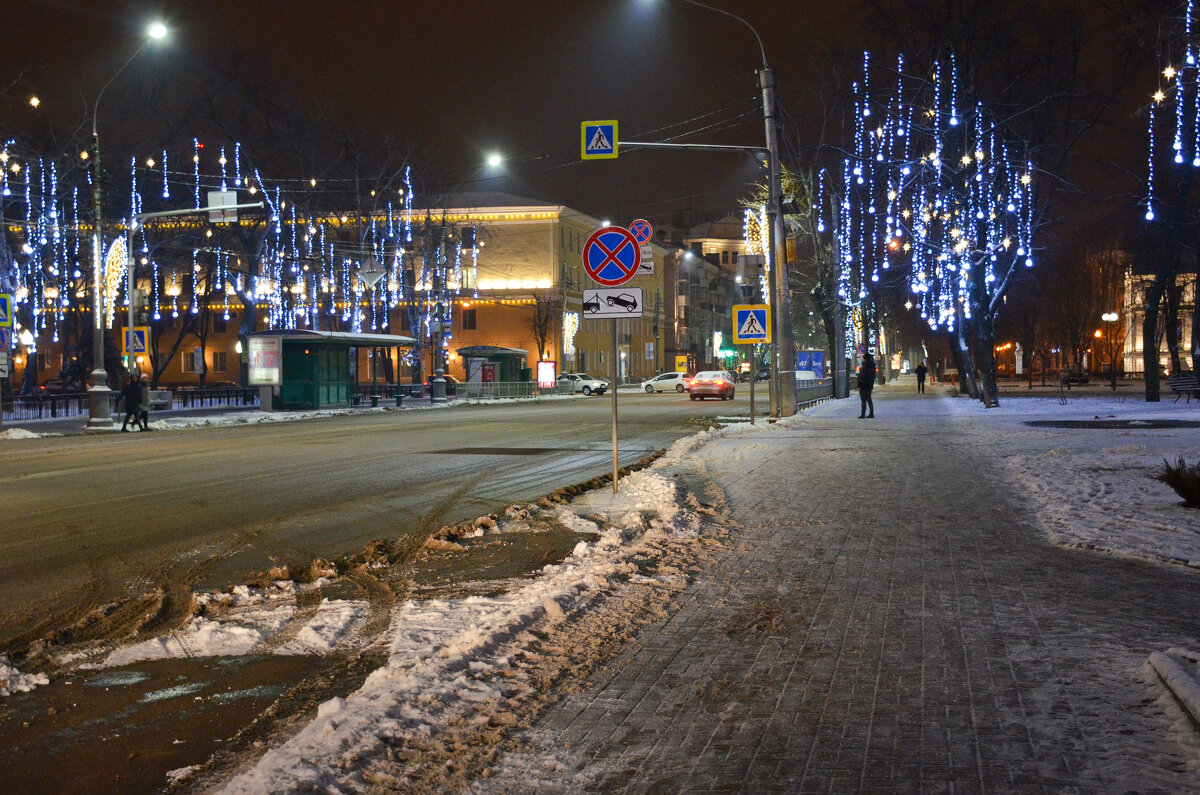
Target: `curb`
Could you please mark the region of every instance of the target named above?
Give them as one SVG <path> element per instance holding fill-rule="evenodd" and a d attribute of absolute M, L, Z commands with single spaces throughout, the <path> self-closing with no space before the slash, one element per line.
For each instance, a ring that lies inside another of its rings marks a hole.
<path fill-rule="evenodd" d="M 1182 657 L 1194 663 L 1199 657 L 1192 653 L 1172 648 L 1167 653 L 1153 652 L 1149 658 L 1149 663 L 1164 683 L 1196 724 L 1200 725 L 1200 682 L 1175 658 Z"/>

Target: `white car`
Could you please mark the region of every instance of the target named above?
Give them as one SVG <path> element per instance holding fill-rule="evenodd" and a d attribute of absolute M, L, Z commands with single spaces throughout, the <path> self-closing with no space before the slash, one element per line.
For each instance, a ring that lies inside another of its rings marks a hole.
<path fill-rule="evenodd" d="M 667 372 L 651 378 L 644 383 L 644 391 L 650 393 L 668 391 L 674 391 L 680 393 L 687 391 L 690 382 L 686 374 L 681 372 Z"/>
<path fill-rule="evenodd" d="M 602 380 L 593 378 L 585 373 L 562 373 L 557 380 L 558 384 L 571 383 L 573 392 L 580 392 L 585 395 L 599 394 L 603 394 L 608 387 L 608 383 Z"/>

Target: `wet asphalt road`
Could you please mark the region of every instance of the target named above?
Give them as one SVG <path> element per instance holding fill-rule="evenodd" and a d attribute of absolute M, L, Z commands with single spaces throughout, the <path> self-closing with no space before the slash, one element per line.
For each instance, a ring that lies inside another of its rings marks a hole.
<path fill-rule="evenodd" d="M 99 605 L 170 582 L 217 587 L 238 581 L 249 572 L 357 551 L 373 539 L 396 537 L 475 517 L 611 471 L 611 400 L 606 397 L 419 411 L 368 412 L 293 422 L 145 433 L 107 433 L 4 441 L 0 464 L 5 504 L 0 536 L 0 653 L 69 625 Z M 741 389 L 735 402 L 690 402 L 685 395 L 620 393 L 620 464 L 629 464 L 701 428 L 700 418 L 749 413 L 748 389 Z M 760 413 L 765 407 L 763 389 L 757 397 Z"/>

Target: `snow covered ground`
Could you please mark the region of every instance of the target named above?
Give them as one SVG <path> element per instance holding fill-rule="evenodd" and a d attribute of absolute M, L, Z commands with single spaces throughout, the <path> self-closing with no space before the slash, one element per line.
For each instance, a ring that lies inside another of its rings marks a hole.
<path fill-rule="evenodd" d="M 1061 544 L 1200 567 L 1200 510 L 1189 508 L 1170 487 L 1152 477 L 1168 459 L 1173 465 L 1181 454 L 1190 464 L 1200 462 L 1200 428 L 1155 428 L 1139 424 L 1168 420 L 1200 421 L 1200 405 L 1173 402 L 1147 403 L 1136 395 L 1070 397 L 1064 406 L 1054 397 L 1002 397 L 1000 407 L 988 410 L 967 398 L 933 399 L 932 393 L 925 399 L 915 398 L 896 404 L 877 400 L 877 415 L 891 427 L 912 425 L 950 411 L 964 443 L 992 451 L 1014 481 L 1029 510 L 1053 540 Z M 826 404 L 807 413 L 822 416 L 857 411 L 858 400 Z M 1028 423 L 1065 422 L 1083 423 L 1085 427 L 1046 427 Z M 1104 422 L 1130 422 L 1128 428 L 1095 427 Z"/>
<path fill-rule="evenodd" d="M 741 423 L 679 440 L 656 464 L 623 480 L 619 495 L 588 494 L 571 505 L 541 509 L 572 530 L 595 534 L 595 541 L 578 543 L 572 555 L 498 596 L 406 601 L 395 608 L 385 638 L 389 659 L 356 692 L 325 702 L 310 725 L 229 782 L 226 791 L 242 793 L 365 786 L 360 772 L 398 748 L 430 742 L 475 715 L 501 726 L 514 722 L 505 707 L 521 689 L 534 690 L 532 642 L 550 628 L 581 620 L 600 603 L 633 586 L 667 589 L 682 587 L 682 572 L 667 565 L 646 577 L 637 564 L 668 549 L 700 551 L 702 519 L 694 504 L 679 494 L 670 473 L 686 454 L 711 438 L 770 432 L 772 425 Z M 952 424 L 955 444 L 978 446 L 997 458 L 1049 536 L 1061 543 L 1200 567 L 1200 511 L 1186 507 L 1169 487 L 1150 478 L 1164 459 L 1200 461 L 1200 429 L 1036 427 L 1028 422 L 1074 420 L 1200 420 L 1200 406 L 1103 397 L 1073 398 L 1064 406 L 1055 398 L 1006 398 L 998 409 L 985 410 L 978 402 L 931 396 L 877 401 L 878 428 L 921 433 L 939 419 Z M 236 588 L 227 593 L 200 595 L 211 609 L 180 631 L 114 650 L 94 665 L 114 666 L 148 658 L 256 653 L 327 654 L 343 643 L 366 642 L 353 631 L 366 606 L 352 601 L 326 601 L 297 616 L 297 585 L 282 580 L 264 589 Z M 808 419 L 857 416 L 858 402 L 829 401 L 779 425 L 800 428 Z M 0 685 L 23 690 L 45 681 L 41 674 L 17 672 L 0 659 Z M 217 424 L 220 418 L 160 419 L 155 427 L 190 427 L 181 423 Z M 277 414 L 254 413 L 231 416 L 227 424 L 278 420 Z M 313 412 L 285 417 L 299 419 L 330 413 Z M 291 626 L 286 639 L 275 638 L 283 626 Z M 603 503 L 605 521 L 599 521 L 596 506 Z M 505 533 L 504 521 L 487 532 Z"/>

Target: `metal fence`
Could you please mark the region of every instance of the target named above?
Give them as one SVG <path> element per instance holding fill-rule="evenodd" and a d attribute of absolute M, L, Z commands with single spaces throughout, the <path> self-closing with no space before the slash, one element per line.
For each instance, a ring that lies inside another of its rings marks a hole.
<path fill-rule="evenodd" d="M 9 422 L 80 417 L 86 417 L 89 413 L 89 400 L 86 392 L 74 393 L 41 393 L 30 395 L 13 395 L 4 399 L 2 408 L 4 421 Z M 181 389 L 172 393 L 166 390 L 153 390 L 150 410 L 162 410 L 212 407 L 253 407 L 258 405 L 258 389 Z M 119 391 L 113 391 L 109 396 L 110 410 L 114 415 L 118 412 Z"/>
<path fill-rule="evenodd" d="M 85 417 L 90 413 L 87 393 L 76 393 L 40 393 L 32 395 L 14 395 L 3 401 L 3 422 Z M 258 388 L 195 389 L 188 388 L 174 391 L 154 390 L 150 410 L 167 410 L 218 407 L 256 407 L 260 404 Z M 548 388 L 539 387 L 536 382 L 460 382 L 447 385 L 447 400 L 468 399 L 485 400 L 571 394 L 574 384 L 564 383 Z M 372 394 L 379 396 L 381 405 L 393 404 L 397 394 L 403 395 L 403 401 L 431 399 L 430 388 L 425 384 L 360 384 L 351 396 L 352 406 L 370 406 Z M 119 392 L 115 391 L 109 395 L 111 412 L 115 415 L 118 411 Z"/>
<path fill-rule="evenodd" d="M 820 379 L 813 381 L 797 382 L 796 392 L 797 410 L 833 397 L 832 390 L 832 379 Z"/>
<path fill-rule="evenodd" d="M 460 399 L 473 399 L 486 400 L 512 398 L 525 398 L 546 395 L 571 394 L 573 385 L 565 383 L 548 388 L 539 387 L 536 382 L 447 382 L 446 396 L 449 401 Z M 398 392 L 407 400 L 431 400 L 431 384 L 382 384 L 377 385 L 359 384 L 355 394 L 354 405 L 369 405 L 372 394 L 379 396 L 381 405 L 391 403 Z"/>

